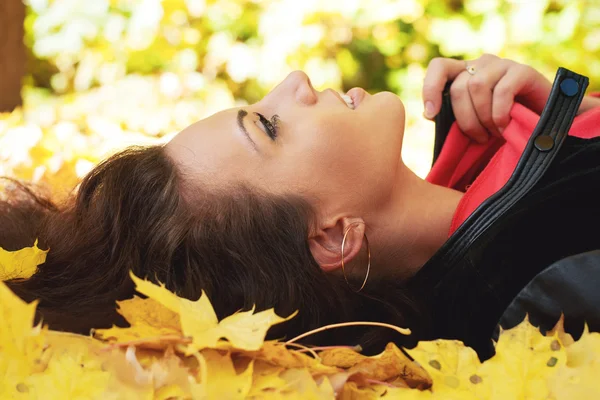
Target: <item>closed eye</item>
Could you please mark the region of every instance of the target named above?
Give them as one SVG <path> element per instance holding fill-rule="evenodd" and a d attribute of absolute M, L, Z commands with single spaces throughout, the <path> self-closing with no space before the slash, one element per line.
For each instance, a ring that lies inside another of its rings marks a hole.
<path fill-rule="evenodd" d="M 265 132 L 273 141 L 277 138 L 278 134 L 279 116 L 277 115 L 273 115 L 270 120 L 266 118 L 263 114 L 255 112 L 255 115 L 259 116 L 259 121 L 263 126 L 265 128 Z"/>

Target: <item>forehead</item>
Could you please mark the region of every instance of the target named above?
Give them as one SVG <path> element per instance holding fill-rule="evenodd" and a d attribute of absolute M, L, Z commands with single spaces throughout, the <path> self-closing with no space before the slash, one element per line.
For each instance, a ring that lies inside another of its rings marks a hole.
<path fill-rule="evenodd" d="M 238 128 L 236 117 L 238 109 L 229 109 L 215 114 L 191 125 L 176 135 L 166 146 L 167 153 L 185 172 L 201 179 L 220 182 L 235 178 L 239 180 L 243 179 L 246 170 L 255 163 L 255 157 L 251 157 L 249 143 L 245 143 L 243 135 Z"/>

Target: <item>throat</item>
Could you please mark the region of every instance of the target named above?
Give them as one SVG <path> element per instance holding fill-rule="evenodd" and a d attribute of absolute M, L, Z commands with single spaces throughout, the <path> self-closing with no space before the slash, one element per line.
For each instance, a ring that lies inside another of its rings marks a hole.
<path fill-rule="evenodd" d="M 454 215 L 464 193 L 445 187 L 432 184 L 418 177 L 411 171 L 407 169 L 395 193 L 395 197 L 386 211 L 385 222 L 381 222 L 379 236 L 381 247 L 378 252 L 379 260 L 376 264 L 384 264 L 377 267 L 381 273 L 403 279 L 407 279 L 414 275 L 442 246 L 448 238 Z"/>

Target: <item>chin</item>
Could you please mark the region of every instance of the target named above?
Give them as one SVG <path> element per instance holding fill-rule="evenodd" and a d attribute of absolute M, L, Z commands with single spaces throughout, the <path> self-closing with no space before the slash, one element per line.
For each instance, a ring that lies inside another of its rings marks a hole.
<path fill-rule="evenodd" d="M 397 145 L 401 147 L 405 128 L 405 109 L 404 105 L 398 96 L 391 92 L 381 92 L 373 96 L 374 104 L 372 104 L 376 107 L 378 116 L 387 128 L 386 131 L 392 131 L 389 133 L 395 137 L 394 141 L 398 140 Z"/>
<path fill-rule="evenodd" d="M 369 136 L 368 145 L 376 156 L 374 161 L 375 169 L 375 174 L 383 182 L 394 182 L 396 173 L 402 160 L 401 155 L 405 125 L 405 108 L 398 96 L 390 92 L 380 92 L 368 99 L 370 101 L 363 104 L 367 107 L 362 111 L 369 115 L 369 121 L 374 130 L 377 134 Z"/>
<path fill-rule="evenodd" d="M 403 103 L 397 95 L 391 92 L 384 91 L 377 94 L 373 96 L 373 100 L 376 100 L 378 106 L 385 114 L 386 118 L 392 118 L 394 123 L 402 126 L 402 131 L 404 130 L 405 114 L 405 108 Z"/>

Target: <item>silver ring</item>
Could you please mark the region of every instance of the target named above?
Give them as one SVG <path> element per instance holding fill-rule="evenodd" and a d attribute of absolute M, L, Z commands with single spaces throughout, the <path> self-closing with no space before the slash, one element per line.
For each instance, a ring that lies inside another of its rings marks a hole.
<path fill-rule="evenodd" d="M 475 67 L 471 65 L 470 65 L 466 62 L 465 61 L 466 66 L 465 68 L 467 72 L 471 75 L 474 75 L 476 71 Z"/>

